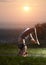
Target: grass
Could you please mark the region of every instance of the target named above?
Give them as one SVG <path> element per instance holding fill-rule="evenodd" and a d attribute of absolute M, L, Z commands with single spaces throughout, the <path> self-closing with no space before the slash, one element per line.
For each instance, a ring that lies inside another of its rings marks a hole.
<path fill-rule="evenodd" d="M 0 65 L 46 65 L 46 48 L 29 48 L 28 50 L 29 56 L 27 57 L 23 57 L 15 55 L 18 53 L 18 48 L 14 45 L 0 45 Z"/>
<path fill-rule="evenodd" d="M 9 46 L 11 45 L 7 46 L 4 46 L 0 47 L 0 55 L 5 55 L 8 56 L 6 55 L 16 56 L 18 52 L 18 49 L 15 45 L 11 46 L 13 45 Z M 37 56 L 46 57 L 46 48 L 28 48 L 28 52 L 29 56 Z"/>
<path fill-rule="evenodd" d="M 32 56 L 37 56 L 46 57 L 46 48 L 30 48 L 32 49 L 28 49 L 28 54 Z"/>
<path fill-rule="evenodd" d="M 25 57 L 13 56 L 0 56 L 0 65 L 46 65 L 46 58 L 42 57 Z"/>

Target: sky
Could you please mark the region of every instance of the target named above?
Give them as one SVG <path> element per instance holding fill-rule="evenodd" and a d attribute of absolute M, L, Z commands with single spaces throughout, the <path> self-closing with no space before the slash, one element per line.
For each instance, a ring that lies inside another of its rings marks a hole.
<path fill-rule="evenodd" d="M 46 0 L 0 0 L 0 28 L 22 28 L 33 27 L 35 24 L 40 23 L 44 23 L 45 22 L 46 24 Z M 28 10 L 24 9 L 24 7 L 28 7 L 29 9 Z"/>

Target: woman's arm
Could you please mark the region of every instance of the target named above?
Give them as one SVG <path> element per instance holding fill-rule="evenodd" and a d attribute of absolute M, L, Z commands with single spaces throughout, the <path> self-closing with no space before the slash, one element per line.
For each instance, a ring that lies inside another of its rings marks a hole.
<path fill-rule="evenodd" d="M 36 43 L 36 42 L 31 33 L 30 32 L 31 41 L 35 43 Z"/>

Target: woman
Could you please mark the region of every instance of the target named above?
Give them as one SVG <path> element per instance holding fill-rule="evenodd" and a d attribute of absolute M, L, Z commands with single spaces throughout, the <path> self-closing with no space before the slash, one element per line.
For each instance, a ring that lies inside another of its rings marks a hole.
<path fill-rule="evenodd" d="M 18 55 L 20 56 L 24 56 L 24 57 L 28 55 L 27 50 L 27 46 L 25 42 L 25 39 L 28 39 L 28 36 L 30 36 L 32 42 L 36 43 L 36 42 L 33 37 L 31 33 L 31 29 L 29 28 L 27 28 L 27 29 L 23 31 L 21 35 L 19 36 L 18 41 L 18 45 L 19 51 Z"/>

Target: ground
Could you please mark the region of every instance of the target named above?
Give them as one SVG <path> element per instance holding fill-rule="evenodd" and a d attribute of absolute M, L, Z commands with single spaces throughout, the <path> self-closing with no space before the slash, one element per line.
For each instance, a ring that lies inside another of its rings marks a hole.
<path fill-rule="evenodd" d="M 18 48 L 14 45 L 0 45 L 0 65 L 46 65 L 46 48 L 29 48 L 28 51 L 28 55 L 29 53 L 28 57 L 23 57 L 17 56 L 18 50 Z"/>

